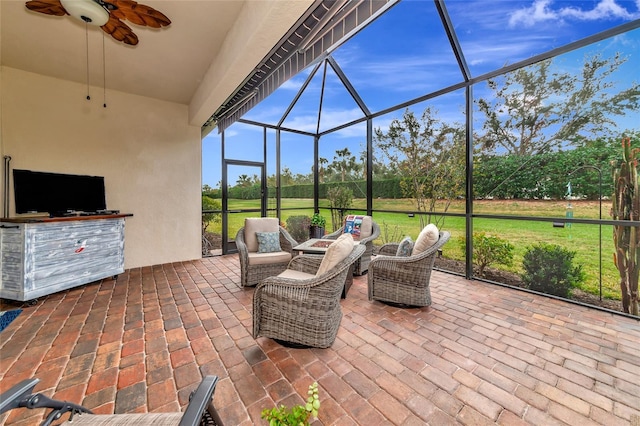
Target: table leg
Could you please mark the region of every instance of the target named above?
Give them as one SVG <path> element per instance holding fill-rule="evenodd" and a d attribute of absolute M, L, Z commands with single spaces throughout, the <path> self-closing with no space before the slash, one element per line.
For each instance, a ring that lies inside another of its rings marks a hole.
<path fill-rule="evenodd" d="M 345 299 L 348 292 L 353 282 L 353 279 L 354 263 L 352 263 L 348 271 L 347 276 L 344 287 L 343 286 L 342 298 Z"/>

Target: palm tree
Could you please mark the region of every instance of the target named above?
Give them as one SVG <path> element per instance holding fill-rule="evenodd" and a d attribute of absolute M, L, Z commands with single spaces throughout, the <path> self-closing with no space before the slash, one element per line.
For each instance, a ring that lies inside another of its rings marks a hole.
<path fill-rule="evenodd" d="M 251 185 L 251 180 L 248 175 L 244 174 L 243 174 L 239 176 L 236 182 L 237 185 L 241 187 L 246 187 Z"/>

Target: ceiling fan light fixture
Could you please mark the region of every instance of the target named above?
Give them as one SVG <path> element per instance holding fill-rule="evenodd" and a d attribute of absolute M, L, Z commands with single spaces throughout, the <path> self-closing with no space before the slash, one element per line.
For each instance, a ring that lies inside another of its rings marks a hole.
<path fill-rule="evenodd" d="M 92 0 L 60 0 L 61 3 L 66 11 L 72 16 L 88 24 L 96 26 L 104 26 L 109 20 L 109 12 L 100 5 Z"/>

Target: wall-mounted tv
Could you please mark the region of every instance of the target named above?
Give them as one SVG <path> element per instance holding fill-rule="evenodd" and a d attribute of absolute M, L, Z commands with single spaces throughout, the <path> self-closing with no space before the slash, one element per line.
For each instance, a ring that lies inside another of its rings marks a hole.
<path fill-rule="evenodd" d="M 27 213 L 48 213 L 52 216 L 58 216 L 73 212 L 96 212 L 106 209 L 106 203 L 104 177 L 55 173 L 26 170 L 14 169 L 13 174 L 16 213 L 20 214 Z"/>

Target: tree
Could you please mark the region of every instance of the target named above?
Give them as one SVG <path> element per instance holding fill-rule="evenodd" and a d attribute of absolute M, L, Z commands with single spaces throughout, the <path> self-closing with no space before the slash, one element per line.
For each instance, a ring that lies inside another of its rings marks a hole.
<path fill-rule="evenodd" d="M 336 154 L 333 163 L 328 167 L 341 174 L 341 181 L 344 182 L 347 174 L 358 169 L 358 165 L 356 162 L 356 157 L 352 155 L 349 149 L 345 147 L 344 149 L 340 150 L 336 150 Z"/>
<path fill-rule="evenodd" d="M 288 167 L 284 166 L 282 170 L 281 175 L 281 185 L 283 186 L 292 185 L 293 183 L 293 175 L 291 171 Z"/>
<path fill-rule="evenodd" d="M 640 85 L 635 83 L 629 88 L 616 92 L 617 86 L 609 77 L 627 60 L 618 55 L 604 59 L 598 54 L 585 59 L 581 74 L 573 74 L 554 70 L 552 58 L 509 73 L 498 79 L 491 79 L 486 82 L 493 93 L 492 99 L 481 98 L 477 102 L 478 108 L 486 117 L 482 133 L 475 138 L 483 150 L 492 151 L 499 147 L 503 148 L 507 153 L 526 156 L 557 149 L 569 142 L 579 146 L 587 137 L 608 136 L 615 123 L 610 117 L 637 110 L 640 104 Z"/>
<path fill-rule="evenodd" d="M 360 170 L 362 171 L 362 175 L 357 178 L 364 179 L 366 179 L 367 173 L 367 153 L 366 149 L 360 151 L 359 156 L 358 158 L 360 162 L 359 169 Z"/>
<path fill-rule="evenodd" d="M 638 165 L 640 158 L 637 139 L 632 142 L 631 138 L 624 138 L 622 142 L 622 158 L 613 164 L 612 175 L 614 186 L 611 213 L 612 219 L 622 221 L 630 221 L 634 222 L 640 220 L 640 177 L 638 173 Z M 640 273 L 640 227 L 623 225 L 613 225 L 613 233 L 615 248 L 614 261 L 619 272 L 621 293 L 624 312 L 637 316 L 639 315 L 638 296 L 638 285 Z"/>
<path fill-rule="evenodd" d="M 374 141 L 389 163 L 391 168 L 396 168 L 402 180 L 400 184 L 404 196 L 414 199 L 417 211 L 428 213 L 427 222 L 433 222 L 431 213 L 435 212 L 437 201 L 445 201 L 443 211 L 447 211 L 452 200 L 464 194 L 465 172 L 465 155 L 464 132 L 459 126 L 450 126 L 437 118 L 437 112 L 428 107 L 424 111 L 419 121 L 409 109 L 405 110 L 402 119 L 393 119 L 387 132 L 383 132 L 379 127 L 374 130 Z M 425 225 L 424 217 L 420 215 L 421 226 Z"/>
<path fill-rule="evenodd" d="M 277 186 L 276 181 L 276 175 L 274 174 L 267 176 L 267 187 L 271 188 L 275 188 Z"/>
<path fill-rule="evenodd" d="M 352 204 L 353 196 L 352 190 L 344 186 L 337 185 L 327 188 L 327 198 L 330 203 L 333 228 L 335 230 L 341 226 L 345 214 Z"/>
<path fill-rule="evenodd" d="M 326 168 L 326 164 L 328 164 L 328 160 L 327 159 L 323 157 L 319 157 L 318 162 L 318 173 L 319 183 L 323 183 L 324 181 L 324 177 Z"/>
<path fill-rule="evenodd" d="M 252 182 L 248 175 L 244 174 L 240 175 L 239 174 L 238 180 L 237 178 L 236 184 L 241 187 L 246 187 L 251 186 Z"/>
<path fill-rule="evenodd" d="M 219 183 L 217 187 L 213 189 L 210 185 L 206 184 L 205 183 L 202 187 L 202 195 L 207 196 L 211 198 L 219 198 L 221 197 L 220 190 L 221 184 Z"/>

